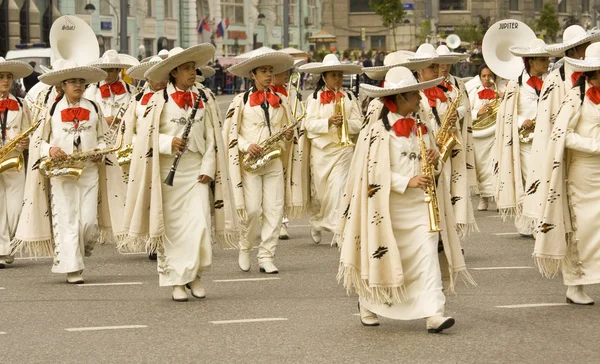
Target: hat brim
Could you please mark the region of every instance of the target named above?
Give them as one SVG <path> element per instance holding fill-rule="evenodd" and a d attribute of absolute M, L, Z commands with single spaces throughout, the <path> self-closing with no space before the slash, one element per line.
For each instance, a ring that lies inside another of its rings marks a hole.
<path fill-rule="evenodd" d="M 144 77 L 153 80 L 162 80 L 168 77 L 168 76 L 172 70 L 181 65 L 190 62 L 194 62 L 197 68 L 208 62 L 213 56 L 215 52 L 215 47 L 210 44 L 205 43 L 190 47 L 177 54 L 169 56 L 147 70 Z"/>
<path fill-rule="evenodd" d="M 540 49 L 531 51 L 528 47 L 513 46 L 509 48 L 510 53 L 517 57 L 527 58 L 532 57 L 549 57 L 551 56 L 545 49 L 539 50 Z"/>
<path fill-rule="evenodd" d="M 565 62 L 570 65 L 574 72 L 585 72 L 597 70 L 600 70 L 600 58 L 593 58 L 585 59 L 581 60 L 568 57 L 564 57 Z"/>
<path fill-rule="evenodd" d="M 64 81 L 68 79 L 84 79 L 87 84 L 97 83 L 103 80 L 107 77 L 107 73 L 103 70 L 96 67 L 88 66 L 82 66 L 54 71 L 43 74 L 38 77 L 39 81 L 51 86 L 59 86 Z"/>
<path fill-rule="evenodd" d="M 204 66 L 198 68 L 202 74 L 202 76 L 200 77 L 209 78 L 215 75 L 216 74 L 216 70 L 215 72 L 214 68 L 208 66 Z"/>
<path fill-rule="evenodd" d="M 148 57 L 145 58 L 140 61 L 140 63 L 144 63 L 149 61 L 151 58 L 155 57 L 159 57 L 164 60 L 165 59 L 168 57 L 168 54 L 162 54 L 160 55 L 156 55 Z"/>
<path fill-rule="evenodd" d="M 278 74 L 290 69 L 293 65 L 294 60 L 292 56 L 285 53 L 274 51 L 276 52 L 270 52 L 252 57 L 228 68 L 228 72 L 236 76 L 248 78 L 251 71 L 262 66 L 272 66 L 273 68 L 272 74 Z"/>
<path fill-rule="evenodd" d="M 434 61 L 430 58 L 421 58 L 410 61 L 398 63 L 390 65 L 384 66 L 370 67 L 362 68 L 362 72 L 366 74 L 370 79 L 377 80 L 383 80 L 388 71 L 394 68 L 399 67 L 403 67 L 407 68 L 412 71 L 418 71 L 431 65 Z"/>
<path fill-rule="evenodd" d="M 461 60 L 459 56 L 453 55 L 439 55 L 438 57 L 433 59 L 433 64 L 445 64 L 443 65 L 450 64 L 455 64 L 457 63 Z"/>
<path fill-rule="evenodd" d="M 33 68 L 28 64 L 24 62 L 18 61 L 10 61 L 0 62 L 0 72 L 6 73 L 11 73 L 14 79 L 20 79 L 25 77 L 33 73 Z"/>
<path fill-rule="evenodd" d="M 146 62 L 139 64 L 141 65 L 134 66 L 130 68 L 126 71 L 126 74 L 133 79 L 140 80 L 145 80 L 144 73 L 148 70 L 153 66 L 159 63 L 161 61 L 154 61 L 150 62 Z"/>
<path fill-rule="evenodd" d="M 380 87 L 372 85 L 366 84 L 360 84 L 360 87 L 368 97 L 375 98 L 390 96 L 413 91 L 418 91 L 426 89 L 437 86 L 443 81 L 444 77 L 439 77 L 439 78 L 421 83 L 417 83 L 413 85 L 402 87 Z"/>
<path fill-rule="evenodd" d="M 88 65 L 102 69 L 128 69 L 132 67 L 133 67 L 133 65 L 124 63 L 93 63 Z"/>
<path fill-rule="evenodd" d="M 341 71 L 344 75 L 353 75 L 362 73 L 362 69 L 360 65 L 350 64 L 323 65 L 322 63 L 310 63 L 304 65 L 299 68 L 299 70 L 306 73 L 317 74 L 321 74 L 325 72 L 337 71 Z"/>
<path fill-rule="evenodd" d="M 545 51 L 549 53 L 552 56 L 563 56 L 566 51 L 573 48 L 585 43 L 592 42 L 596 42 L 600 40 L 600 32 L 596 33 L 590 34 L 584 37 L 566 42 L 549 45 L 545 47 Z"/>

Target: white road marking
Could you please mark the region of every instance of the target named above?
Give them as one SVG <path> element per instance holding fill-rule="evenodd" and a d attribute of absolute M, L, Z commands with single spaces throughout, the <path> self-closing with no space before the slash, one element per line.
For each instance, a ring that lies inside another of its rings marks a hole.
<path fill-rule="evenodd" d="M 527 308 L 544 307 L 563 306 L 567 306 L 570 304 L 566 303 L 542 303 L 538 304 L 525 304 L 511 305 L 499 306 L 495 306 L 495 308 Z"/>
<path fill-rule="evenodd" d="M 5 332 L 0 332 L 0 335 L 4 335 L 8 333 Z"/>
<path fill-rule="evenodd" d="M 110 330 L 129 329 L 146 328 L 149 326 L 143 325 L 125 325 L 123 326 L 115 326 L 93 327 L 70 328 L 64 329 L 67 331 L 71 332 L 92 331 Z"/>
<path fill-rule="evenodd" d="M 36 257 L 38 258 L 30 257 L 16 257 L 15 260 L 34 260 L 49 259 L 53 259 L 53 257 Z"/>
<path fill-rule="evenodd" d="M 511 267 L 487 267 L 471 268 L 468 269 L 472 270 L 502 270 L 521 269 L 532 269 L 535 267 L 525 266 L 515 266 Z"/>
<path fill-rule="evenodd" d="M 492 235 L 499 236 L 506 236 L 521 235 L 518 233 L 495 233 Z"/>
<path fill-rule="evenodd" d="M 7 288 L 3 287 L 0 287 L 0 290 L 4 290 Z"/>
<path fill-rule="evenodd" d="M 282 321 L 286 321 L 289 319 L 285 318 L 262 318 L 258 319 L 248 319 L 234 320 L 214 321 L 209 321 L 210 323 L 215 324 L 225 324 L 246 323 L 263 322 Z"/>
<path fill-rule="evenodd" d="M 287 227 L 295 227 L 293 228 L 300 227 L 309 227 L 313 226 L 309 224 L 307 225 L 290 225 Z"/>
<path fill-rule="evenodd" d="M 485 216 L 488 218 L 502 218 L 502 216 L 500 215 L 494 215 L 490 216 Z"/>
<path fill-rule="evenodd" d="M 229 279 L 217 280 L 213 280 L 213 282 L 218 282 L 216 283 L 225 282 L 244 282 L 261 281 L 276 280 L 280 280 L 280 278 L 274 277 L 271 277 L 267 278 L 257 278 L 237 279 Z"/>
<path fill-rule="evenodd" d="M 144 252 L 129 252 L 125 253 L 119 253 L 122 255 L 148 255 L 148 253 Z"/>
<path fill-rule="evenodd" d="M 113 283 L 102 283 L 88 284 L 84 284 L 76 285 L 80 287 L 100 286 L 116 286 L 135 285 L 141 285 L 144 283 L 140 282 L 115 282 Z"/>

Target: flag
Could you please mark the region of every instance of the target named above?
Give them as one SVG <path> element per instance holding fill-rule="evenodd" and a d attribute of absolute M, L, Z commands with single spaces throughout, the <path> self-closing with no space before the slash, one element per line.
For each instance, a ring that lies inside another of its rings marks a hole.
<path fill-rule="evenodd" d="M 225 21 L 225 29 L 227 29 L 229 27 L 230 23 L 229 18 L 226 18 Z"/>
<path fill-rule="evenodd" d="M 198 33 L 201 34 L 202 34 L 203 30 L 203 24 L 204 20 L 201 20 L 198 25 L 197 30 Z"/>
<path fill-rule="evenodd" d="M 223 21 L 221 21 L 217 26 L 216 33 L 216 38 L 223 37 L 224 33 L 224 28 Z"/>
<path fill-rule="evenodd" d="M 208 22 L 208 17 L 202 19 L 197 28 L 198 33 L 202 34 L 203 30 L 210 31 L 210 26 Z"/>

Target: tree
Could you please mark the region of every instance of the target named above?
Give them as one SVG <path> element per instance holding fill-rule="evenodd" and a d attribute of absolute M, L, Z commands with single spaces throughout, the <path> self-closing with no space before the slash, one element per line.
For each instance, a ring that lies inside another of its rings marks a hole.
<path fill-rule="evenodd" d="M 397 50 L 396 35 L 396 27 L 402 23 L 405 16 L 405 13 L 402 1 L 400 0 L 370 0 L 369 5 L 373 11 L 381 17 L 383 27 L 391 28 L 392 30 L 394 42 L 394 50 Z"/>
<path fill-rule="evenodd" d="M 431 22 L 429 19 L 425 19 L 425 20 L 421 22 L 420 27 L 419 36 L 418 34 L 419 40 L 419 44 L 423 44 L 427 42 L 428 36 L 430 35 L 431 31 Z"/>
<path fill-rule="evenodd" d="M 482 32 L 480 31 L 480 27 L 472 23 L 465 23 L 455 28 L 455 33 L 460 37 L 461 41 L 471 43 L 475 43 L 480 42 L 483 38 Z"/>
<path fill-rule="evenodd" d="M 548 42 L 554 42 L 557 34 L 560 29 L 560 26 L 554 4 L 546 3 L 540 12 L 540 16 L 536 23 L 536 30 L 544 35 L 545 40 Z"/>

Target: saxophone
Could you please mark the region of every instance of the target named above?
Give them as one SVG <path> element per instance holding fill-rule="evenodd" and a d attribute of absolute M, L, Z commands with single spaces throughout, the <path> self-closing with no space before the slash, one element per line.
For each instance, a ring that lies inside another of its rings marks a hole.
<path fill-rule="evenodd" d="M 450 119 L 451 115 L 455 114 L 460 102 L 462 99 L 462 93 L 457 89 L 457 95 L 450 105 L 445 115 L 440 128 L 436 136 L 436 143 L 439 149 L 442 160 L 445 162 L 456 145 L 462 145 L 455 134 L 455 123 L 451 122 Z"/>
<path fill-rule="evenodd" d="M 15 168 L 19 172 L 23 169 L 24 163 L 23 153 L 21 153 L 17 156 L 7 158 L 8 155 L 17 149 L 19 143 L 33 133 L 41 123 L 44 117 L 38 118 L 39 115 L 45 115 L 46 107 L 42 105 L 40 98 L 38 96 L 38 101 L 31 106 L 36 109 L 36 111 L 33 116 L 33 120 L 38 120 L 27 129 L 4 145 L 0 150 L 0 174 L 7 170 Z"/>
<path fill-rule="evenodd" d="M 473 121 L 473 130 L 475 131 L 484 130 L 488 128 L 493 126 L 496 122 L 496 118 L 501 102 L 498 91 L 495 86 L 496 92 L 495 98 L 487 104 L 489 108 L 487 112 L 477 119 Z"/>
<path fill-rule="evenodd" d="M 416 133 L 419 141 L 419 145 L 421 161 L 421 175 L 431 178 L 432 185 L 426 189 L 424 201 L 427 203 L 428 209 L 430 232 L 437 232 L 441 231 L 440 226 L 440 214 L 438 202 L 434 168 L 427 160 L 427 147 L 423 138 L 422 129 L 423 124 L 421 120 L 417 118 L 417 124 Z"/>
<path fill-rule="evenodd" d="M 46 178 L 66 176 L 79 179 L 84 169 L 84 163 L 92 159 L 114 153 L 121 149 L 123 143 L 125 124 L 121 121 L 121 136 L 117 145 L 103 150 L 96 150 L 80 153 L 75 153 L 70 155 L 65 158 L 57 159 L 50 157 L 42 158 L 35 163 L 39 166 L 39 172 Z"/>
<path fill-rule="evenodd" d="M 306 114 L 306 109 L 302 102 L 297 103 L 301 106 L 302 112 L 300 116 L 296 118 L 295 122 L 289 123 L 279 131 L 263 141 L 259 145 L 262 149 L 262 153 L 259 157 L 254 157 L 247 153 L 244 154 L 242 161 L 242 168 L 248 172 L 255 172 L 263 167 L 272 160 L 280 158 L 281 154 L 281 151 L 278 145 L 279 141 L 283 140 L 285 134 L 288 130 L 292 130 L 297 127 Z"/>

